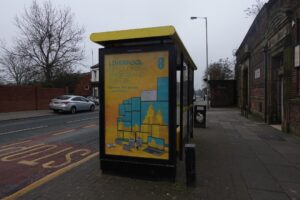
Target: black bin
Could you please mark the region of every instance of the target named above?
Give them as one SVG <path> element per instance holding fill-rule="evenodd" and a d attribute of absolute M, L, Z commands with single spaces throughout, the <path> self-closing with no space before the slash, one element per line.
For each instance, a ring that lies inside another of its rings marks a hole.
<path fill-rule="evenodd" d="M 196 178 L 196 151 L 195 153 L 196 145 L 194 144 L 185 144 L 185 156 L 186 178 L 186 182 L 187 186 L 195 186 Z"/>
<path fill-rule="evenodd" d="M 195 105 L 194 108 L 194 127 L 197 128 L 206 128 L 206 106 L 204 105 Z"/>

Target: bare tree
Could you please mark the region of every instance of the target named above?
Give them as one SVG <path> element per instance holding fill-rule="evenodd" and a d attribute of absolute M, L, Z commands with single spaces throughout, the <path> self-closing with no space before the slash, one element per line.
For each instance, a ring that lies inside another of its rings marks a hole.
<path fill-rule="evenodd" d="M 56 76 L 61 73 L 69 72 L 84 59 L 84 51 L 81 45 L 81 42 L 83 38 L 84 29 L 74 24 L 73 16 L 69 8 L 55 8 L 49 0 L 40 5 L 35 0 L 29 8 L 30 9 L 25 8 L 24 14 L 20 17 L 16 17 L 15 21 L 17 26 L 21 32 L 21 36 L 18 40 L 17 44 L 19 51 L 18 53 L 24 60 L 29 59 L 32 65 L 38 69 L 43 74 L 45 82 L 50 82 L 55 79 Z"/>
<path fill-rule="evenodd" d="M 33 69 L 35 68 L 32 68 L 32 63 L 31 65 L 30 60 L 16 53 L 14 53 L 18 51 L 15 49 L 9 50 L 3 47 L 1 47 L 1 53 L 0 62 L 2 74 L 5 74 L 7 81 L 12 82 L 13 82 L 18 85 L 28 84 L 34 80 L 34 78 L 38 72 Z"/>
<path fill-rule="evenodd" d="M 250 17 L 256 17 L 256 16 L 260 11 L 264 5 L 268 0 L 255 0 L 255 3 L 250 6 L 252 7 L 248 7 L 245 11 L 246 15 Z"/>
<path fill-rule="evenodd" d="M 0 68 L 0 85 L 4 84 L 6 82 L 5 79 L 4 74 L 4 70 Z"/>

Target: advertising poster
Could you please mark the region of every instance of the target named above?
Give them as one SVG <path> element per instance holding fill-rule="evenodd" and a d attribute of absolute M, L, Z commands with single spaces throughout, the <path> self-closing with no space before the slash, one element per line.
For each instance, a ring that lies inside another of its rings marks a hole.
<path fill-rule="evenodd" d="M 169 160 L 169 154 L 169 88 L 169 55 L 168 51 L 157 51 L 155 52 L 129 53 L 121 54 L 110 54 L 104 56 L 104 80 L 105 110 L 105 151 L 106 155 L 114 155 L 132 157 L 151 158 Z"/>

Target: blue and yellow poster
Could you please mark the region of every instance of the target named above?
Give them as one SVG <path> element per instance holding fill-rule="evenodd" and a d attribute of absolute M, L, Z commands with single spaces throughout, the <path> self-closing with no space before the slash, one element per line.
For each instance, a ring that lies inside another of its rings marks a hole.
<path fill-rule="evenodd" d="M 169 160 L 169 73 L 169 55 L 167 51 L 159 51 L 157 52 L 150 52 L 119 54 L 105 55 L 104 60 L 104 73 L 105 115 L 105 151 L 107 155 L 113 155 L 135 157 L 162 159 Z"/>

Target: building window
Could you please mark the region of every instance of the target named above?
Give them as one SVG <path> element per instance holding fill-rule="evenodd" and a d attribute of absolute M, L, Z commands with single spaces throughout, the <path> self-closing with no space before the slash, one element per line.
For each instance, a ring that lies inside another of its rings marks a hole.
<path fill-rule="evenodd" d="M 259 79 L 261 76 L 261 72 L 260 68 L 257 68 L 254 72 L 254 77 L 255 79 Z"/>
<path fill-rule="evenodd" d="M 300 42 L 300 18 L 297 18 L 296 23 L 296 39 L 298 45 Z"/>
<path fill-rule="evenodd" d="M 93 82 L 96 82 L 97 80 L 97 71 L 95 69 L 93 72 Z"/>
<path fill-rule="evenodd" d="M 98 88 L 96 87 L 94 87 L 93 92 L 93 96 L 98 97 L 99 97 L 98 90 Z"/>

